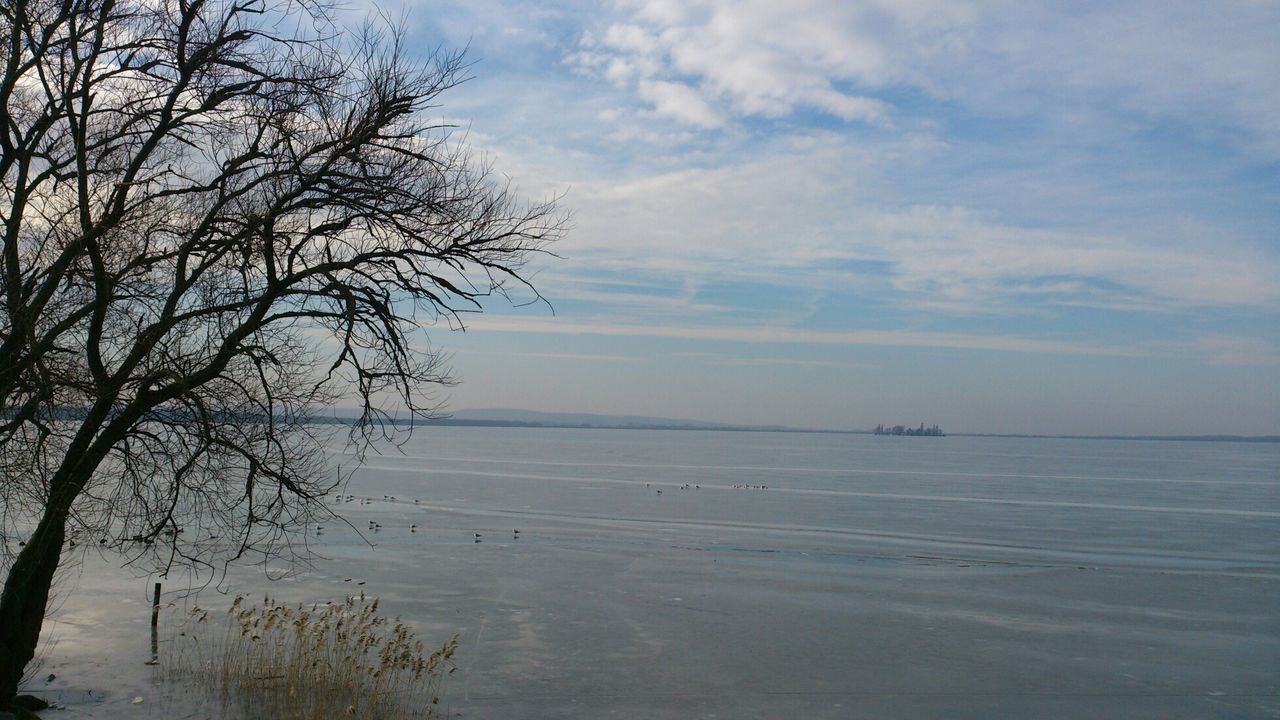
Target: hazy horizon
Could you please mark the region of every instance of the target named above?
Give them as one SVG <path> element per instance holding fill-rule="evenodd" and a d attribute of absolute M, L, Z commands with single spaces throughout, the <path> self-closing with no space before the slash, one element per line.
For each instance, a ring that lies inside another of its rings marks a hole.
<path fill-rule="evenodd" d="M 867 428 L 899 417 L 981 432 L 1106 435 L 1280 434 L 1280 86 L 1279 3 L 1091 3 L 698 1 L 406 2 L 389 8 L 407 12 L 407 52 L 424 54 L 440 45 L 470 48 L 474 79 L 441 98 L 443 115 L 529 197 L 560 195 L 575 217 L 569 239 L 527 267 L 547 303 L 508 306 L 495 299 L 458 334 L 442 321 L 421 339 L 449 352 L 462 385 L 452 390 L 450 405 L 695 418 L 737 424 Z"/>

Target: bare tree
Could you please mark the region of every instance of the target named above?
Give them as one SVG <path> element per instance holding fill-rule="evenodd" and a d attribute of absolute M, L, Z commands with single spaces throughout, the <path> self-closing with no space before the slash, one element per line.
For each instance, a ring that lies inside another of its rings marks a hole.
<path fill-rule="evenodd" d="M 565 220 L 553 202 L 524 204 L 453 142 L 445 126 L 426 119 L 442 93 L 467 79 L 461 55 L 437 51 L 425 63 L 406 59 L 398 32 L 376 24 L 345 33 L 324 7 L 302 0 L 6 0 L 0 4 L 0 33 L 7 47 L 0 89 L 0 163 L 3 269 L 0 275 L 0 523 L 5 581 L 0 603 L 0 708 L 8 705 L 37 644 L 55 568 L 74 542 L 157 555 L 160 562 L 204 562 L 217 555 L 285 551 L 291 531 L 320 509 L 333 477 L 326 478 L 308 412 L 346 395 L 363 403 L 354 439 L 369 441 L 386 423 L 385 407 L 400 407 L 416 417 L 432 411 L 430 389 L 448 380 L 438 357 L 417 334 L 424 321 L 455 320 L 512 283 L 529 287 L 520 272 L 528 256 L 562 234 Z"/>

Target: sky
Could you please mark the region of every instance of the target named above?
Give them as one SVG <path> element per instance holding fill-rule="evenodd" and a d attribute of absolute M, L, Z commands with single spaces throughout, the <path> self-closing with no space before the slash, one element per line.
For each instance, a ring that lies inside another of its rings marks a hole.
<path fill-rule="evenodd" d="M 546 303 L 490 303 L 459 332 L 429 327 L 422 341 L 450 352 L 459 384 L 447 394 L 450 408 L 507 407 L 831 428 L 936 422 L 948 431 L 1086 434 L 1280 434 L 1280 41 L 1280 1 L 1047 2 L 940 0 L 620 0 L 616 2 L 404 1 L 383 11 L 404 16 L 410 53 L 467 46 L 473 78 L 441 98 L 443 116 L 460 125 L 468 143 L 531 200 L 557 195 L 574 217 L 567 238 L 528 266 Z"/>

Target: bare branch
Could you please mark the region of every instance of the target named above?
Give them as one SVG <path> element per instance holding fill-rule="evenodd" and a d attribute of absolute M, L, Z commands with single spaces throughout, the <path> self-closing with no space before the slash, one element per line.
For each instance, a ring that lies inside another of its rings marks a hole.
<path fill-rule="evenodd" d="M 7 572 L 0 608 L 0 708 L 12 694 L 10 679 L 31 655 L 53 572 L 68 536 L 125 552 L 131 561 L 209 563 L 221 558 L 291 552 L 291 530 L 318 513 L 335 481 L 320 461 L 323 429 L 310 423 L 312 409 L 348 397 L 363 407 L 350 437 L 365 442 L 387 431 L 391 408 L 403 408 L 412 419 L 433 413 L 432 389 L 450 383 L 440 352 L 414 342 L 422 321 L 459 320 L 512 283 L 532 289 L 524 264 L 562 234 L 567 221 L 554 201 L 525 204 L 428 115 L 471 71 L 462 54 L 440 50 L 422 62 L 407 58 L 398 29 L 383 22 L 344 32 L 321 4 L 270 0 L 27 0 L 0 8 L 0 35 L 7 49 L 0 89 L 0 294 L 0 561 Z"/>

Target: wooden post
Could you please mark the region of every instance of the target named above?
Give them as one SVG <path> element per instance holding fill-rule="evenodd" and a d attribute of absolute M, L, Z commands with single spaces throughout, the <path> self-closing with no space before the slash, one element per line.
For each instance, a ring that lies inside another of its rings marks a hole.
<path fill-rule="evenodd" d="M 144 664 L 151 665 L 158 665 L 158 618 L 160 609 L 161 591 L 161 582 L 156 582 L 154 586 L 153 602 L 151 618 L 151 630 L 150 639 L 151 659 Z"/>

